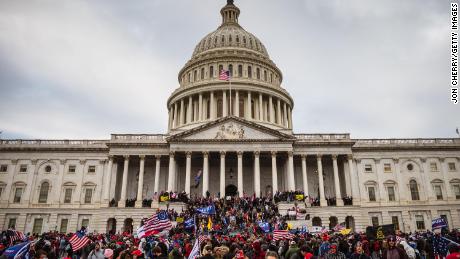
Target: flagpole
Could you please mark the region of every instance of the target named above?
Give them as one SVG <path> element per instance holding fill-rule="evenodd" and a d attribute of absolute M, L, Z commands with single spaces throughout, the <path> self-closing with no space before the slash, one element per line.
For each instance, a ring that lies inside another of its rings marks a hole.
<path fill-rule="evenodd" d="M 229 80 L 230 96 L 230 109 L 229 113 L 231 117 L 233 115 L 232 104 L 232 94 L 231 79 L 231 72 L 229 72 Z"/>

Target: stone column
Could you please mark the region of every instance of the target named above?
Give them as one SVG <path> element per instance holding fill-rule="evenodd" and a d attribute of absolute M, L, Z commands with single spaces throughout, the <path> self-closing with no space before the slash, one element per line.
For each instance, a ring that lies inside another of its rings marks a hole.
<path fill-rule="evenodd" d="M 225 167 L 226 167 L 225 163 L 225 159 L 226 153 L 225 151 L 221 151 L 220 154 L 220 198 L 225 197 Z"/>
<path fill-rule="evenodd" d="M 283 118 L 284 122 L 283 126 L 286 127 L 288 127 L 288 123 L 287 112 L 287 107 L 286 103 L 283 103 Z"/>
<path fill-rule="evenodd" d="M 336 202 L 337 206 L 342 206 L 344 205 L 341 194 L 339 178 L 338 171 L 337 159 L 337 155 L 332 155 L 333 162 L 334 180 L 335 186 L 335 190 Z"/>
<path fill-rule="evenodd" d="M 209 153 L 207 152 L 203 152 L 203 183 L 202 196 L 205 197 L 206 197 L 206 193 L 209 189 L 209 164 L 208 157 Z"/>
<path fill-rule="evenodd" d="M 288 153 L 288 180 L 289 191 L 295 191 L 295 182 L 294 169 L 293 156 L 293 152 L 291 151 L 289 152 Z"/>
<path fill-rule="evenodd" d="M 173 118 L 172 113 L 173 115 L 172 111 L 172 107 L 169 107 L 168 110 L 168 118 L 169 116 L 168 125 L 168 129 L 169 131 L 172 127 L 172 116 Z"/>
<path fill-rule="evenodd" d="M 190 192 L 191 178 L 190 180 L 191 174 L 191 160 L 192 152 L 186 152 L 186 168 L 185 185 L 185 190 L 186 194 L 190 197 Z"/>
<path fill-rule="evenodd" d="M 243 153 L 242 151 L 238 151 L 237 153 L 237 157 L 238 163 L 237 162 L 238 186 L 238 191 L 239 197 L 243 197 L 243 163 L 242 159 L 243 157 Z"/>
<path fill-rule="evenodd" d="M 269 96 L 269 119 L 270 123 L 274 123 L 275 119 L 274 121 L 274 113 L 272 96 Z"/>
<path fill-rule="evenodd" d="M 109 155 L 108 163 L 108 167 L 106 170 L 106 174 L 104 182 L 104 195 L 103 202 L 104 200 L 104 205 L 108 206 L 110 201 L 110 191 L 111 181 L 113 162 L 113 156 Z"/>
<path fill-rule="evenodd" d="M 56 204 L 60 204 L 60 199 L 62 192 L 62 185 L 64 176 L 65 172 L 64 174 L 66 160 L 64 159 L 60 160 L 59 161 L 59 172 L 57 178 L 57 182 L 53 189 L 54 200 L 53 203 Z"/>
<path fill-rule="evenodd" d="M 385 201 L 386 199 L 384 189 L 385 188 L 383 182 L 383 169 L 382 160 L 378 159 L 374 159 L 376 168 L 377 187 L 378 188 L 377 192 L 379 197 L 378 197 L 377 201 L 381 203 Z"/>
<path fill-rule="evenodd" d="M 449 181 L 449 172 L 448 163 L 446 162 L 444 157 L 440 157 L 439 159 L 440 163 L 440 171 L 442 175 L 442 179 L 444 182 L 445 194 L 445 198 L 443 199 L 448 201 L 451 200 L 455 200 L 455 195 L 453 194 L 451 194 L 451 185 Z"/>
<path fill-rule="evenodd" d="M 252 103 L 251 92 L 248 92 L 247 99 L 248 100 L 247 103 L 247 119 L 250 120 L 252 119 Z"/>
<path fill-rule="evenodd" d="M 281 118 L 281 103 L 279 98 L 277 101 L 277 123 L 278 125 L 282 125 Z"/>
<path fill-rule="evenodd" d="M 351 193 L 353 201 L 353 205 L 357 205 L 361 202 L 360 201 L 359 182 L 357 173 L 354 169 L 353 161 L 353 157 L 350 153 L 349 155 L 347 155 L 349 170 L 351 181 Z"/>
<path fill-rule="evenodd" d="M 259 121 L 264 121 L 264 116 L 263 101 L 263 97 L 261 93 L 259 93 Z"/>
<path fill-rule="evenodd" d="M 160 173 L 160 167 L 161 157 L 160 155 L 156 155 L 155 158 L 156 163 L 155 172 L 154 193 L 159 193 L 159 189 Z"/>
<path fill-rule="evenodd" d="M 223 102 L 222 102 L 223 104 L 223 117 L 224 117 L 228 116 L 228 112 L 227 97 L 225 89 L 223 92 L 223 100 L 222 98 Z"/>
<path fill-rule="evenodd" d="M 404 186 L 408 183 L 404 183 L 401 178 L 401 173 L 399 159 L 397 158 L 393 158 L 393 160 L 395 167 L 395 173 L 397 185 L 397 190 L 399 197 L 399 202 L 403 201 L 404 200 L 406 201 L 411 200 L 410 192 L 406 192 L 405 189 L 408 187 Z M 429 190 L 428 193 L 429 195 Z"/>
<path fill-rule="evenodd" d="M 422 182 L 424 183 L 427 194 L 427 199 L 428 201 L 432 201 L 436 199 L 435 198 L 433 194 L 433 189 L 432 189 L 430 181 L 427 178 L 427 173 L 431 172 L 430 171 L 429 165 L 430 164 L 426 163 L 426 158 L 421 158 L 422 166 L 421 174 Z M 399 161 L 398 159 L 394 159 L 395 167 L 397 162 L 399 168 Z M 401 188 L 400 185 L 395 188 Z"/>
<path fill-rule="evenodd" d="M 306 161 L 307 156 L 306 155 L 302 155 L 301 157 L 302 163 L 302 168 L 303 186 L 305 196 L 309 196 L 308 185 L 307 166 Z"/>
<path fill-rule="evenodd" d="M 233 114 L 237 117 L 239 117 L 239 92 L 237 91 L 235 91 L 235 114 Z"/>
<path fill-rule="evenodd" d="M 256 197 L 260 197 L 260 153 L 259 151 L 255 151 L 254 154 L 254 190 Z"/>
<path fill-rule="evenodd" d="M 322 155 L 317 155 L 317 163 L 318 175 L 319 183 L 320 201 L 320 205 L 323 206 L 327 206 L 327 202 L 325 198 L 324 187 L 323 175 L 322 162 Z"/>
<path fill-rule="evenodd" d="M 288 109 L 288 117 L 289 129 L 290 129 L 294 128 L 292 126 L 292 109 L 290 106 Z"/>
<path fill-rule="evenodd" d="M 277 153 L 276 151 L 272 151 L 271 153 L 272 161 L 272 176 L 273 196 L 278 190 L 278 182 L 277 165 L 277 161 L 276 159 Z"/>
<path fill-rule="evenodd" d="M 4 191 L 5 194 L 3 194 L 3 199 L 0 199 L 3 203 L 9 203 L 10 199 L 10 193 L 12 192 L 14 181 L 14 177 L 18 171 L 18 160 L 16 159 L 12 160 L 11 159 L 12 169 L 9 169 L 7 181 L 7 184 Z"/>
<path fill-rule="evenodd" d="M 187 123 L 191 123 L 192 121 L 193 108 L 192 107 L 193 101 L 192 96 L 189 96 L 188 106 L 187 113 Z"/>
<path fill-rule="evenodd" d="M 201 92 L 199 95 L 198 111 L 198 121 L 202 121 L 203 119 L 203 97 Z"/>
<path fill-rule="evenodd" d="M 180 120 L 179 125 L 181 125 L 185 124 L 185 120 L 184 122 L 185 116 L 185 111 L 184 100 L 182 97 L 181 102 L 180 116 Z"/>
<path fill-rule="evenodd" d="M 122 180 L 122 184 L 121 195 L 120 199 L 118 203 L 118 207 L 125 207 L 126 204 L 127 188 L 128 171 L 129 165 L 129 155 L 125 155 L 124 158 L 125 158 L 124 163 L 123 175 Z"/>
<path fill-rule="evenodd" d="M 175 168 L 175 154 L 174 152 L 170 152 L 169 159 L 168 181 L 168 185 L 167 192 L 174 191 L 174 186 Z"/>
<path fill-rule="evenodd" d="M 145 155 L 140 155 L 140 164 L 139 175 L 138 184 L 137 195 L 137 199 L 135 204 L 136 208 L 140 208 L 142 207 L 143 195 L 143 187 L 144 175 L 145 159 Z M 181 104 L 181 109 L 183 107 Z M 181 111 L 181 115 L 182 114 L 182 110 Z"/>
<path fill-rule="evenodd" d="M 211 120 L 214 120 L 216 118 L 215 107 L 215 103 L 214 92 L 211 92 L 210 95 L 210 116 Z"/>
<path fill-rule="evenodd" d="M 174 124 L 173 128 L 177 128 L 179 126 L 179 122 L 177 121 L 179 121 L 178 117 L 179 115 L 178 108 L 178 104 L 176 101 L 174 104 L 174 121 L 173 126 Z"/>

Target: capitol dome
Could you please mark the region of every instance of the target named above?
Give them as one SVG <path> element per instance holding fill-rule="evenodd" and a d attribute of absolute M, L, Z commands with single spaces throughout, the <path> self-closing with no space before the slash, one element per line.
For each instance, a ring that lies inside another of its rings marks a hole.
<path fill-rule="evenodd" d="M 168 100 L 169 120 L 168 128 L 171 134 L 196 127 L 223 117 L 232 116 L 243 118 L 273 129 L 288 133 L 292 132 L 292 117 L 293 99 L 281 85 L 282 81 L 282 72 L 271 59 L 266 48 L 258 38 L 245 30 L 238 22 L 240 10 L 232 0 L 228 0 L 226 5 L 221 10 L 222 22 L 218 28 L 204 37 L 196 46 L 192 55 L 178 74 L 179 87 L 173 92 Z M 219 76 L 222 70 L 229 71 L 231 79 L 229 81 L 221 80 Z"/>

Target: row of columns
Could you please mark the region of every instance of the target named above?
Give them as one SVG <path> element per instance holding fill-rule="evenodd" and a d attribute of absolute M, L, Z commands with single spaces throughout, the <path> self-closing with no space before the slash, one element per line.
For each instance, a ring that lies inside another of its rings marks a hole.
<path fill-rule="evenodd" d="M 213 91 L 209 93 L 209 114 L 207 114 L 207 101 L 203 95 L 203 93 L 198 93 L 198 102 L 191 96 L 185 97 L 171 105 L 170 110 L 169 127 L 171 129 L 197 121 L 205 121 L 209 117 L 210 121 L 217 118 L 217 104 L 215 94 Z M 292 128 L 292 107 L 291 107 L 280 99 L 277 99 L 276 108 L 272 96 L 268 96 L 268 102 L 264 102 L 264 98 L 262 93 L 258 93 L 258 97 L 253 98 L 252 93 L 248 90 L 246 98 L 244 98 L 246 105 L 244 118 L 251 120 L 264 121 L 280 125 L 287 128 Z M 232 115 L 239 117 L 240 92 L 235 90 L 235 94 L 231 96 L 232 100 L 231 109 L 228 109 L 228 103 L 231 95 L 227 95 L 227 91 L 225 89 L 222 93 L 222 116 L 224 117 Z M 252 116 L 252 110 L 254 107 L 254 116 Z M 255 105 L 253 106 L 253 101 Z"/>
<path fill-rule="evenodd" d="M 125 203 L 127 196 L 127 188 L 129 161 L 129 157 L 127 154 L 124 158 L 124 162 L 121 191 L 120 199 L 118 207 L 125 207 Z M 322 155 L 316 155 L 319 187 L 320 205 L 327 206 L 327 202 L 325 197 L 323 176 Z M 254 151 L 254 190 L 256 197 L 260 197 L 261 193 L 260 182 L 260 151 Z M 335 190 L 335 194 L 337 202 L 337 206 L 343 206 L 343 201 L 341 195 L 337 161 L 337 155 L 332 155 Z M 202 174 L 203 182 L 202 195 L 206 197 L 206 193 L 209 189 L 209 152 L 202 152 L 203 158 L 203 169 Z M 288 158 L 287 186 L 289 191 L 295 191 L 294 162 L 294 156 L 292 151 L 287 152 Z M 243 151 L 237 151 L 237 180 L 238 196 L 243 197 Z M 136 207 L 141 207 L 143 198 L 142 196 L 144 176 L 145 156 L 141 154 L 140 159 L 139 179 L 138 183 Z M 167 191 L 174 191 L 175 181 L 175 152 L 169 153 L 169 167 Z M 225 163 L 226 155 L 226 151 L 220 151 L 220 177 L 219 188 L 221 195 L 225 195 L 225 175 L 226 167 Z M 278 152 L 272 150 L 271 154 L 272 172 L 272 179 L 273 193 L 278 192 L 278 181 L 277 158 Z M 192 152 L 186 152 L 186 166 L 185 191 L 189 196 L 191 187 L 191 164 Z M 308 155 L 301 155 L 303 190 L 305 194 L 309 193 L 308 186 L 307 165 L 306 160 Z M 156 157 L 154 193 L 159 193 L 160 163 L 161 156 L 157 155 Z M 352 157 L 348 156 L 349 171 L 354 172 L 353 168 Z M 105 188 L 104 193 L 104 199 L 109 201 L 109 188 Z M 110 172 L 113 165 L 113 157 L 109 157 L 109 161 L 108 172 Z M 105 186 L 110 186 L 110 174 L 108 174 L 105 180 L 108 184 Z M 352 196 L 356 198 L 355 186 L 352 186 Z"/>

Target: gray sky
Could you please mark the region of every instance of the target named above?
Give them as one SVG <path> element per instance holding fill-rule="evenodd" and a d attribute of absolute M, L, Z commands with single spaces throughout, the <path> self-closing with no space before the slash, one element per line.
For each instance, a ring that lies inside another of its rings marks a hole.
<path fill-rule="evenodd" d="M 166 100 L 171 92 L 178 86 L 177 73 L 190 57 L 196 44 L 208 33 L 216 29 L 221 21 L 219 10 L 225 5 L 225 0 L 138 0 L 134 1 L 112 0 L 63 1 L 0 0 L 0 130 L 3 138 L 109 138 L 111 133 L 165 133 L 167 126 Z M 283 85 L 294 98 L 293 124 L 295 133 L 350 133 L 353 138 L 440 137 L 456 137 L 455 128 L 460 125 L 460 106 L 449 102 L 450 1 L 380 0 L 235 0 L 236 5 L 241 8 L 240 24 L 264 43 L 272 59 L 284 73 Z"/>

